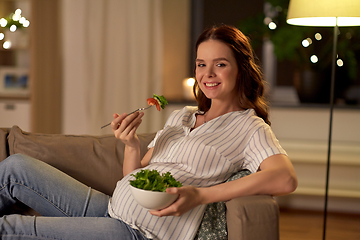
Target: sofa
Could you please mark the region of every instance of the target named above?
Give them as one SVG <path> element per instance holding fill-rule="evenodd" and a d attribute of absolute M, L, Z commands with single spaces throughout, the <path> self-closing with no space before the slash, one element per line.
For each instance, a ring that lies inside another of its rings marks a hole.
<path fill-rule="evenodd" d="M 106 194 L 111 195 L 115 187 L 117 181 L 123 177 L 122 170 L 124 148 L 124 144 L 113 136 L 109 134 L 100 136 L 80 135 L 44 134 L 27 132 L 23 131 L 16 125 L 11 128 L 0 128 L 0 161 L 2 161 L 10 155 L 18 153 L 22 153 L 45 162 L 55 167 L 87 185 Z M 275 201 L 271 196 L 263 195 L 256 195 L 236 198 L 226 202 L 226 218 L 228 235 L 228 239 L 233 240 L 274 240 L 279 239 L 279 207 Z M 155 134 L 152 133 L 148 134 L 139 134 L 139 138 L 141 143 L 141 153 L 142 157 L 146 153 L 148 143 L 154 138 Z M 9 213 L 13 213 L 32 214 L 38 214 L 20 203 L 9 209 Z"/>

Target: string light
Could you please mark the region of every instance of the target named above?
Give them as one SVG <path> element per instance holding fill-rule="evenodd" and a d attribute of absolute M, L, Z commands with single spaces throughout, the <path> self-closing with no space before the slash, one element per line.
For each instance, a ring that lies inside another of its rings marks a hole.
<path fill-rule="evenodd" d="M 320 33 L 316 33 L 315 35 L 315 39 L 319 41 L 322 39 L 322 35 Z"/>
<path fill-rule="evenodd" d="M 30 21 L 29 20 L 25 20 L 23 24 L 23 25 L 25 28 L 29 27 L 30 23 Z"/>
<path fill-rule="evenodd" d="M 21 9 L 16 9 L 15 11 L 15 15 L 21 15 L 22 11 Z"/>
<path fill-rule="evenodd" d="M 276 23 L 272 22 L 271 21 L 268 25 L 269 29 L 274 30 L 278 27 L 277 26 Z"/>
<path fill-rule="evenodd" d="M 6 19 L 5 18 L 1 18 L 0 21 L 0 26 L 2 27 L 6 27 L 7 23 L 8 23 Z"/>
<path fill-rule="evenodd" d="M 26 17 L 21 16 L 22 10 L 20 9 L 16 9 L 14 13 L 10 15 L 7 19 L 3 18 L 0 19 L 0 26 L 3 27 L 8 27 L 9 22 L 9 20 L 11 25 L 9 29 L 10 29 L 11 32 L 15 32 L 19 26 L 21 27 L 21 26 L 26 28 L 29 27 L 30 23 L 30 21 L 25 18 Z M 15 23 L 12 22 L 18 22 L 22 25 Z"/>
<path fill-rule="evenodd" d="M 304 39 L 302 42 L 302 46 L 306 48 L 306 46 L 307 48 L 310 44 L 307 39 Z"/>
<path fill-rule="evenodd" d="M 305 47 L 305 48 L 311 45 L 312 43 L 312 42 L 311 38 L 306 38 L 308 39 L 304 39 L 302 42 L 303 47 Z"/>
<path fill-rule="evenodd" d="M 9 30 L 12 32 L 15 32 L 17 29 L 16 25 L 12 25 Z"/>
<path fill-rule="evenodd" d="M 318 61 L 318 57 L 316 55 L 312 55 L 310 58 L 310 61 L 313 63 L 317 63 Z"/>
<path fill-rule="evenodd" d="M 9 41 L 5 41 L 3 44 L 3 48 L 6 49 L 10 49 L 11 47 L 11 42 Z"/>
<path fill-rule="evenodd" d="M 339 67 L 341 67 L 345 64 L 344 63 L 342 59 L 337 59 L 337 62 L 336 62 Z"/>
<path fill-rule="evenodd" d="M 0 18 L 0 27 L 9 29 L 10 32 L 14 32 L 23 27 L 25 28 L 29 27 L 30 23 L 31 22 L 21 15 L 22 14 L 22 10 L 21 9 L 17 9 L 11 14 L 5 18 Z M 10 49 L 12 46 L 12 42 L 8 40 L 3 42 L 2 47 L 5 49 Z M 4 40 L 5 39 L 5 35 L 4 33 L 0 33 L 0 40 Z"/>

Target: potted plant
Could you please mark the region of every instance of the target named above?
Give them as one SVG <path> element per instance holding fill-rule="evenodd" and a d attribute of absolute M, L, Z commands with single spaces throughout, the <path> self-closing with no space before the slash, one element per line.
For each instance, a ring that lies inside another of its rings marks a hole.
<path fill-rule="evenodd" d="M 310 103 L 328 103 L 329 101 L 333 39 L 333 28 L 325 27 L 314 27 L 294 26 L 286 23 L 287 11 L 289 0 L 266 0 L 264 13 L 260 13 L 239 23 L 239 27 L 246 35 L 250 37 L 255 48 L 259 46 L 265 38 L 269 40 L 274 44 L 274 52 L 279 63 L 284 63 L 292 65 L 294 69 L 293 76 L 293 83 L 298 93 L 299 98 L 301 102 Z M 338 38 L 338 66 L 336 70 L 336 98 L 344 98 L 344 94 L 349 86 L 356 83 L 358 76 L 357 68 L 360 51 L 360 29 L 355 27 L 340 28 Z"/>

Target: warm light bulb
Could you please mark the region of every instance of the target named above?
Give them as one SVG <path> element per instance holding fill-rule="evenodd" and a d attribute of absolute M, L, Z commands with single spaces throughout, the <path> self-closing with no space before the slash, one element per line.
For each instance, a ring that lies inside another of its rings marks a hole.
<path fill-rule="evenodd" d="M 195 79 L 194 78 L 191 78 L 187 79 L 186 83 L 187 85 L 192 87 L 192 85 L 193 87 L 195 83 Z"/>
<path fill-rule="evenodd" d="M 3 34 L 5 33 L 0 33 L 0 40 L 3 40 L 5 35 Z"/>
<path fill-rule="evenodd" d="M 317 63 L 318 61 L 318 57 L 316 55 L 312 55 L 310 58 L 310 61 L 313 63 Z"/>
<path fill-rule="evenodd" d="M 23 26 L 26 27 L 24 28 L 29 27 L 30 23 L 30 21 L 29 20 L 25 20 L 23 24 Z"/>
<path fill-rule="evenodd" d="M 307 47 L 312 44 L 312 39 L 311 38 L 307 38 L 302 41 L 302 45 L 305 47 Z"/>
<path fill-rule="evenodd" d="M 2 27 L 6 27 L 7 23 L 8 23 L 6 19 L 2 18 L 0 20 L 0 26 Z"/>
<path fill-rule="evenodd" d="M 17 28 L 16 25 L 12 25 L 9 30 L 12 32 L 15 32 Z"/>
<path fill-rule="evenodd" d="M 305 38 L 302 42 L 303 47 L 305 47 L 305 48 L 309 46 L 310 44 L 308 40 L 306 39 Z"/>
<path fill-rule="evenodd" d="M 10 49 L 11 47 L 11 42 L 9 41 L 5 41 L 3 44 L 3 48 L 6 49 Z"/>
<path fill-rule="evenodd" d="M 15 15 L 21 15 L 22 11 L 21 9 L 16 9 L 15 11 Z"/>
<path fill-rule="evenodd" d="M 22 17 L 19 19 L 19 23 L 23 24 L 26 20 L 26 18 L 24 17 Z"/>
<path fill-rule="evenodd" d="M 14 15 L 13 13 L 12 19 L 15 21 L 19 21 L 21 17 L 21 15 L 19 15 L 15 13 Z"/>
<path fill-rule="evenodd" d="M 270 28 L 268 29 L 274 30 L 278 27 L 277 26 L 274 22 L 270 22 L 268 26 Z"/>
<path fill-rule="evenodd" d="M 315 39 L 319 41 L 322 39 L 322 35 L 320 33 L 316 33 L 315 35 Z"/>
<path fill-rule="evenodd" d="M 344 64 L 342 59 L 337 59 L 337 62 L 336 62 L 339 67 L 342 67 Z"/>
<path fill-rule="evenodd" d="M 193 87 L 195 83 L 195 79 L 193 78 L 187 78 L 182 81 L 183 88 L 183 95 L 184 99 L 193 100 L 194 100 L 193 89 Z"/>

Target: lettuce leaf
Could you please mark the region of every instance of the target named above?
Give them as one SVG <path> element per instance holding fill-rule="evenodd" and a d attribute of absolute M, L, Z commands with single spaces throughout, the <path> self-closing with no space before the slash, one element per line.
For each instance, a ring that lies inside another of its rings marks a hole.
<path fill-rule="evenodd" d="M 160 95 L 153 94 L 154 99 L 156 99 L 159 103 L 161 108 L 163 109 L 166 107 L 164 106 L 168 104 L 168 103 L 166 99 L 163 95 L 159 96 Z"/>
<path fill-rule="evenodd" d="M 131 180 L 129 181 L 132 186 L 140 189 L 153 191 L 164 192 L 166 191 L 166 188 L 171 187 L 181 187 L 182 185 L 180 182 L 176 181 L 174 177 L 172 176 L 170 172 L 163 173 L 162 175 L 156 170 L 143 169 L 138 172 L 134 175 L 135 174 L 131 174 L 131 176 L 135 177 L 135 180 Z"/>

